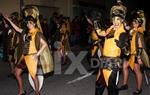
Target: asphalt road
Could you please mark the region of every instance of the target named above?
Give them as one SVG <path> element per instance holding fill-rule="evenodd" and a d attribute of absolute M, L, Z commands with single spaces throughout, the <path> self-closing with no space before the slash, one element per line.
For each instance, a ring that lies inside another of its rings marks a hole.
<path fill-rule="evenodd" d="M 72 80 L 77 78 L 78 77 L 82 76 L 84 75 L 80 75 L 78 71 L 75 71 L 73 74 L 69 75 L 63 75 L 65 74 L 57 75 L 53 75 L 45 79 L 44 82 L 43 86 L 41 90 L 41 95 L 94 95 L 95 87 L 95 75 L 90 76 L 82 80 L 69 84 L 66 83 Z M 9 73 L 9 67 L 8 63 L 7 63 L 0 61 L 0 95 L 17 95 L 17 84 L 15 79 L 11 77 L 12 78 L 8 78 L 7 76 Z M 129 89 L 125 91 L 121 91 L 119 95 L 132 95 L 132 93 L 135 89 L 136 85 L 134 74 L 131 72 L 129 76 Z M 27 72 L 23 74 L 24 85 L 24 89 L 27 91 L 28 95 L 34 95 L 32 91 L 33 91 L 32 88 L 29 83 L 28 78 Z M 146 84 L 144 77 L 143 78 L 143 93 L 140 95 L 150 95 L 150 86 Z M 119 80 L 119 86 L 122 82 L 122 75 L 121 75 Z M 107 95 L 107 90 L 105 90 L 104 95 Z M 150 73 L 148 70 L 148 76 L 150 79 Z M 63 66 L 63 70 L 68 67 Z"/>

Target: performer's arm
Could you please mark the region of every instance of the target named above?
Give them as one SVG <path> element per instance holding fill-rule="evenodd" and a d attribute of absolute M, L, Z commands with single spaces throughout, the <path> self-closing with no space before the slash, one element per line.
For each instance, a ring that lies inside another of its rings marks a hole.
<path fill-rule="evenodd" d="M 105 30 L 101 31 L 103 30 L 96 30 L 97 34 L 100 36 L 105 37 L 107 35 Z"/>
<path fill-rule="evenodd" d="M 138 48 L 137 55 L 139 59 L 141 57 L 142 49 L 142 42 L 140 36 L 138 39 Z"/>
<path fill-rule="evenodd" d="M 111 27 L 106 30 L 106 35 L 110 33 L 114 27 L 113 24 L 112 26 L 109 26 Z"/>
<path fill-rule="evenodd" d="M 106 37 L 112 30 L 114 26 L 112 24 L 112 26 L 105 31 L 106 30 L 100 31 L 96 31 L 99 36 Z"/>
<path fill-rule="evenodd" d="M 141 64 L 142 64 L 141 53 L 142 55 L 142 49 L 143 49 L 141 37 L 139 37 L 138 40 L 138 48 L 137 53 L 138 63 Z"/>
<path fill-rule="evenodd" d="M 65 35 L 63 34 L 60 41 L 63 42 L 65 39 Z"/>
<path fill-rule="evenodd" d="M 141 48 L 142 48 L 142 45 L 141 36 L 138 40 L 138 47 Z"/>
<path fill-rule="evenodd" d="M 11 25 L 16 31 L 22 33 L 23 29 L 20 28 L 16 25 L 6 16 L 3 17 L 11 24 Z"/>
<path fill-rule="evenodd" d="M 87 20 L 87 22 L 93 26 L 93 24 L 91 20 L 86 16 L 85 16 Z"/>
<path fill-rule="evenodd" d="M 46 47 L 47 45 L 46 41 L 44 39 L 40 38 L 40 42 L 41 46 L 36 55 L 39 56 Z"/>

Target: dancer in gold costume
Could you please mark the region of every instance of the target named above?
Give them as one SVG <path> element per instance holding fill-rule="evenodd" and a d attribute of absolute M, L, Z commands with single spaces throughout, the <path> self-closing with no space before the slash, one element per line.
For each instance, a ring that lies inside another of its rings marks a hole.
<path fill-rule="evenodd" d="M 47 44 L 42 34 L 43 33 L 39 31 L 41 30 L 37 27 L 36 22 L 38 21 L 31 16 L 27 16 L 26 19 L 28 30 L 25 34 L 24 37 L 23 54 L 28 70 L 33 80 L 35 87 L 35 91 L 36 95 L 40 95 L 39 88 L 39 83 L 38 79 L 36 75 L 37 74 L 38 64 L 43 64 L 41 65 L 42 69 L 42 70 L 44 74 L 53 71 L 53 67 L 52 62 L 53 62 L 51 57 L 50 52 L 48 48 Z M 5 17 L 10 23 L 14 28 L 17 31 L 21 33 L 25 32 L 24 30 L 18 27 L 7 17 Z"/>
<path fill-rule="evenodd" d="M 123 23 L 125 18 L 126 13 L 125 8 L 119 5 L 116 5 L 112 7 L 110 12 L 113 25 L 111 26 L 106 31 L 102 36 L 105 36 L 105 40 L 103 50 L 103 56 L 101 60 L 101 64 L 99 72 L 97 76 L 96 85 L 96 90 L 95 95 L 102 95 L 105 87 L 107 87 L 108 91 L 108 95 L 119 95 L 119 93 L 117 87 L 117 78 L 119 70 L 121 63 L 120 59 L 121 53 L 121 47 L 117 45 L 119 44 L 117 43 L 121 35 L 125 33 L 125 31 Z"/>
<path fill-rule="evenodd" d="M 135 72 L 137 83 L 137 87 L 135 92 L 132 93 L 135 95 L 141 94 L 142 90 L 142 78 L 141 67 L 142 65 L 147 67 L 150 68 L 148 55 L 147 54 L 145 50 L 147 49 L 145 49 L 144 38 L 143 40 L 144 35 L 145 27 L 143 23 L 145 22 L 145 19 L 143 19 L 143 11 L 142 11 L 142 16 L 138 14 L 141 14 L 141 13 L 137 13 L 141 11 L 137 11 L 135 14 L 134 18 L 132 20 L 131 28 L 130 33 L 132 37 L 131 41 L 130 42 L 130 49 L 131 49 L 129 61 L 128 60 L 125 64 L 124 62 L 123 68 L 123 72 L 124 76 L 123 85 L 118 89 L 121 90 L 126 90 L 128 87 L 127 83 L 128 79 L 128 67 L 130 66 L 133 71 Z"/>

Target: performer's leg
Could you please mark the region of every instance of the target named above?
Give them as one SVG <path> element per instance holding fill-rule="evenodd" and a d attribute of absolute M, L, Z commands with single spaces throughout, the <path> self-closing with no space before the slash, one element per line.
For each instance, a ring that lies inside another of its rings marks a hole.
<path fill-rule="evenodd" d="M 15 67 L 13 62 L 10 62 L 11 68 L 11 74 L 14 74 L 14 67 Z"/>
<path fill-rule="evenodd" d="M 104 91 L 106 85 L 105 82 L 104 77 L 102 72 L 101 71 L 100 76 L 96 82 L 96 84 L 95 95 L 102 95 Z"/>
<path fill-rule="evenodd" d="M 123 83 L 121 87 L 119 87 L 119 90 L 124 90 L 128 89 L 128 85 L 127 85 L 129 73 L 128 66 L 129 68 L 129 64 L 128 61 L 125 60 L 123 64 Z"/>
<path fill-rule="evenodd" d="M 124 78 L 123 85 L 127 85 L 128 80 L 129 70 L 128 69 L 129 65 L 128 61 L 124 61 L 123 68 L 123 72 Z"/>
<path fill-rule="evenodd" d="M 10 62 L 11 66 L 11 72 L 13 75 L 15 70 L 15 66 L 14 62 Z"/>
<path fill-rule="evenodd" d="M 40 95 L 39 90 L 39 81 L 37 75 L 36 77 L 37 71 L 37 69 L 38 65 L 37 67 L 38 61 L 38 59 L 35 59 L 33 55 L 29 55 L 25 56 L 25 59 L 26 65 L 28 69 L 29 73 L 31 76 L 33 80 L 35 88 L 35 91 L 36 95 Z M 34 60 L 33 61 L 33 59 L 34 59 Z"/>
<path fill-rule="evenodd" d="M 139 64 L 135 64 L 134 71 L 136 76 L 137 86 L 137 90 L 142 91 L 140 90 L 142 90 L 142 73 L 140 69 L 140 65 Z M 138 92 L 139 91 L 137 91 L 137 92 Z"/>
<path fill-rule="evenodd" d="M 109 81 L 107 89 L 108 89 L 108 95 L 119 95 L 119 94 L 116 83 L 117 71 L 112 71 L 112 72 L 109 78 Z"/>
<path fill-rule="evenodd" d="M 17 80 L 18 84 L 19 95 L 22 95 L 20 94 L 24 93 L 23 84 L 21 75 L 23 71 L 21 68 L 15 67 L 15 76 Z"/>
<path fill-rule="evenodd" d="M 7 76 L 9 77 L 13 76 L 15 71 L 15 67 L 13 62 L 12 61 L 12 57 L 13 59 L 12 55 L 9 55 L 8 58 L 10 66 L 11 71 L 9 75 Z"/>
<path fill-rule="evenodd" d="M 35 89 L 35 91 L 36 95 L 40 95 L 39 86 L 39 81 L 37 76 L 33 77 L 32 78 L 34 83 Z"/>

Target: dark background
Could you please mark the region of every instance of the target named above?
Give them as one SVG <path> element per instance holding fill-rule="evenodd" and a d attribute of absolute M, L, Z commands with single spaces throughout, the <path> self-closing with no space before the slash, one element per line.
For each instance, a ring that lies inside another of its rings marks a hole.
<path fill-rule="evenodd" d="M 131 12 L 131 11 L 140 9 L 144 10 L 146 15 L 150 15 L 150 13 L 149 8 L 150 10 L 149 6 L 150 6 L 148 1 L 150 0 L 122 0 L 123 4 L 127 7 L 128 11 L 127 12 L 129 15 Z M 107 10 L 108 13 L 110 9 L 114 4 L 115 4 L 117 0 L 79 0 L 79 5 L 84 6 L 86 6 L 98 8 L 102 9 Z"/>

